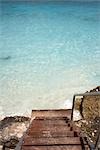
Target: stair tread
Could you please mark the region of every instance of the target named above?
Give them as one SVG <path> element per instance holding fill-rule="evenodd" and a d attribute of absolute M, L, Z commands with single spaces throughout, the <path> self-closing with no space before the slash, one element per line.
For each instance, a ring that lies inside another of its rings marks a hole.
<path fill-rule="evenodd" d="M 73 144 L 71 145 L 77 144 L 81 144 L 80 138 L 78 137 L 58 137 L 52 138 L 54 137 L 45 138 L 41 137 L 43 138 L 37 138 L 29 137 L 27 138 L 28 137 L 24 138 L 23 143 L 23 145 L 60 145 L 65 144 L 63 145 L 68 144 Z"/>
<path fill-rule="evenodd" d="M 69 146 L 70 145 L 66 146 L 31 146 L 27 148 L 27 146 L 23 146 L 22 149 L 23 150 L 82 150 L 82 149 L 81 145 Z"/>

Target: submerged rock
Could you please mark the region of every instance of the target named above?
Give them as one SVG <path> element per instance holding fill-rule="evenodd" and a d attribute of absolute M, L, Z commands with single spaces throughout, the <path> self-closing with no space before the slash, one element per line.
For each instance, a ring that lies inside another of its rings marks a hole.
<path fill-rule="evenodd" d="M 7 56 L 5 57 L 1 57 L 0 60 L 8 60 L 12 58 L 11 56 Z"/>

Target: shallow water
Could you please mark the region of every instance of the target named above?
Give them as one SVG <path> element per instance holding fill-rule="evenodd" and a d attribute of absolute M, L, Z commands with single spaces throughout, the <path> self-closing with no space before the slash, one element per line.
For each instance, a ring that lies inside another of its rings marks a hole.
<path fill-rule="evenodd" d="M 71 100 L 74 93 L 83 92 L 93 88 L 98 85 L 100 85 L 100 18 L 100 2 L 40 2 L 0 2 L 0 58 L 0 111 L 1 115 L 7 115 L 16 114 L 27 113 L 31 112 L 31 109 L 58 108 L 66 108 Z"/>

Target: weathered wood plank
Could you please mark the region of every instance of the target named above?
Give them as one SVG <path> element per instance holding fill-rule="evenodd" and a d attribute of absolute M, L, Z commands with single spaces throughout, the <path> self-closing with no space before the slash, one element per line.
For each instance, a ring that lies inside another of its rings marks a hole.
<path fill-rule="evenodd" d="M 66 117 L 71 118 L 71 114 L 72 110 L 70 109 L 55 109 L 57 110 L 52 109 L 50 110 L 32 110 L 32 115 L 31 113 L 32 118 L 35 117 L 51 117 L 49 116 L 54 117 Z"/>
<path fill-rule="evenodd" d="M 63 120 L 33 120 L 33 122 L 31 124 L 32 126 L 38 124 L 51 125 L 58 125 L 56 126 L 60 125 L 58 126 L 62 125 L 66 125 L 70 122 Z"/>
<path fill-rule="evenodd" d="M 61 131 L 59 132 L 65 132 L 70 131 L 70 127 L 62 128 L 53 127 L 55 128 L 52 127 L 51 129 L 50 127 L 42 128 L 34 127 L 36 128 L 30 128 L 27 132 L 27 134 L 31 134 L 30 135 L 34 134 L 35 131 L 39 132 L 43 132 L 41 133 L 45 132 L 49 132 L 50 131 L 52 133 L 57 132 Z"/>
<path fill-rule="evenodd" d="M 67 117 L 63 117 L 59 116 L 60 117 L 56 116 L 58 117 L 47 116 L 49 117 L 44 116 L 42 117 L 37 117 L 33 120 L 68 120 L 68 118 Z"/>
<path fill-rule="evenodd" d="M 55 132 L 51 131 L 44 131 L 46 132 L 40 131 L 36 131 L 29 133 L 27 133 L 27 138 L 28 136 L 35 137 L 48 137 L 46 138 L 51 137 L 74 137 L 74 132 L 72 131 L 61 131 L 59 130 L 58 132 L 54 131 Z M 26 137 L 26 136 L 25 135 L 25 137 Z"/>
<path fill-rule="evenodd" d="M 34 138 L 30 137 L 28 138 L 24 138 L 23 143 L 23 145 L 46 145 L 44 146 L 49 145 L 60 145 L 58 146 L 68 144 L 68 145 L 72 144 L 70 145 L 81 144 L 80 139 L 79 137 L 62 137 L 52 138 L 54 137 L 50 138 Z"/>
<path fill-rule="evenodd" d="M 49 124 L 39 123 L 32 123 L 34 124 L 30 126 L 29 130 L 32 129 L 30 130 L 42 129 L 40 130 L 44 129 L 47 130 L 51 129 L 51 130 L 55 128 L 55 129 L 59 129 L 57 128 L 62 129 L 69 129 L 71 127 L 66 124 L 67 125 L 59 125 L 51 124 L 47 123 Z"/>
<path fill-rule="evenodd" d="M 22 150 L 82 150 L 82 149 L 81 145 L 76 145 L 78 146 L 75 145 L 71 146 L 73 145 L 68 146 L 70 145 L 66 146 L 29 146 L 31 147 L 24 146 L 23 145 Z"/>

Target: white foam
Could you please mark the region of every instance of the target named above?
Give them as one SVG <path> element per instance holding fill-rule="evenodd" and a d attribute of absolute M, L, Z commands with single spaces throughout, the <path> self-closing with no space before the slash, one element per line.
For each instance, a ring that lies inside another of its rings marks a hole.
<path fill-rule="evenodd" d="M 3 109 L 0 105 L 0 120 L 1 120 L 5 117 L 4 114 Z"/>
<path fill-rule="evenodd" d="M 70 109 L 72 109 L 72 100 L 68 99 L 66 100 L 65 101 L 63 105 L 63 108 Z"/>
<path fill-rule="evenodd" d="M 63 105 L 63 108 L 68 109 L 72 109 L 73 102 L 71 101 L 73 100 L 68 99 L 66 100 L 65 101 Z M 79 111 L 74 109 L 73 112 L 73 119 L 74 121 L 78 121 L 78 120 L 82 119 Z"/>

